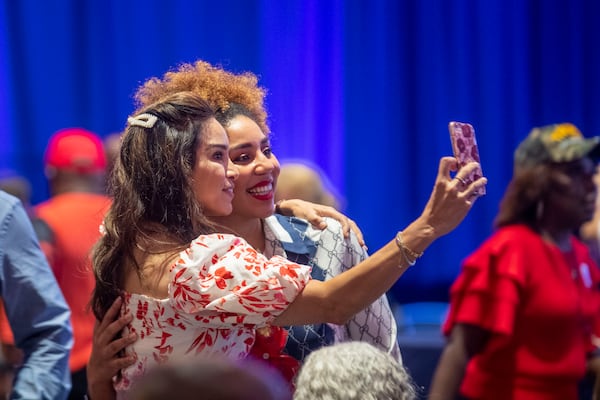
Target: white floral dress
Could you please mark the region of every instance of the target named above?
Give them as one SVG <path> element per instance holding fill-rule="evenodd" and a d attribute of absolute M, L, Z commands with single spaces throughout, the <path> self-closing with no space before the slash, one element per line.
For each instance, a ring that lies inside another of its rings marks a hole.
<path fill-rule="evenodd" d="M 201 356 L 219 355 L 234 359 L 241 359 L 247 356 L 255 340 L 255 329 L 268 324 L 285 310 L 306 285 L 310 278 L 311 267 L 293 263 L 278 255 L 268 260 L 239 237 L 223 234 L 201 235 L 192 242 L 189 248 L 180 253 L 180 257 L 170 268 L 169 296 L 162 300 L 139 294 L 126 293 L 122 313 L 130 313 L 135 317 L 122 334 L 137 333 L 139 339 L 125 351 L 136 358 L 136 362 L 131 366 L 122 370 L 120 378 L 114 383 L 119 398 L 124 398 L 131 385 L 153 365 L 175 359 L 180 360 Z"/>

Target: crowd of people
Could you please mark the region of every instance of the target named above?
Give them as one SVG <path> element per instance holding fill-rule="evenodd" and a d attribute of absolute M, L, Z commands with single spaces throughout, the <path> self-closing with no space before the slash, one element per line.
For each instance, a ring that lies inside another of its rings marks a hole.
<path fill-rule="evenodd" d="M 435 240 L 453 231 L 470 212 L 487 182 L 485 177 L 469 181 L 477 162 L 460 168 L 455 158 L 442 156 L 430 196 L 418 218 L 398 230 L 386 245 L 368 255 L 360 228 L 340 211 L 342 202 L 320 179 L 319 171 L 297 163 L 281 166 L 271 146 L 264 90 L 253 73 L 233 73 L 203 61 L 182 65 L 142 84 L 135 93 L 136 110 L 126 121 L 124 131 L 101 137 L 82 128 L 67 128 L 51 135 L 44 160 L 50 195 L 47 201 L 30 206 L 27 190 L 19 192 L 12 182 L 2 187 L 22 200 L 0 190 L 0 287 L 5 312 L 0 313 L 0 333 L 6 364 L 14 375 L 11 398 L 152 400 L 169 397 L 217 399 L 415 399 L 422 395 L 434 399 L 578 399 L 578 385 L 586 375 L 600 375 L 600 291 L 600 271 L 584 233 L 599 231 L 589 227 L 596 210 L 596 163 L 600 156 L 600 137 L 585 138 L 573 124 L 564 123 L 534 128 L 515 151 L 514 174 L 500 205 L 494 234 L 466 258 L 450 293 L 450 310 L 442 331 L 448 338 L 428 393 L 420 393 L 402 359 L 396 336 L 397 325 L 385 294 Z"/>

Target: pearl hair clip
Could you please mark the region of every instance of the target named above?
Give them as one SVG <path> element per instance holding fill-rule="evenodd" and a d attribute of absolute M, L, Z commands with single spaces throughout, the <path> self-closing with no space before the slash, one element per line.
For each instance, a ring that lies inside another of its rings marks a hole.
<path fill-rule="evenodd" d="M 130 126 L 139 126 L 145 128 L 153 128 L 158 118 L 154 115 L 148 113 L 144 113 L 134 117 L 130 117 L 126 120 Z"/>

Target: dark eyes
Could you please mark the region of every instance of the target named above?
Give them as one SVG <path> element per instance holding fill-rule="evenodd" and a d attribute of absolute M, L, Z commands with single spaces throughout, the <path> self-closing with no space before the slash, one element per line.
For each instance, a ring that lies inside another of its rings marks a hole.
<path fill-rule="evenodd" d="M 249 160 L 251 158 L 247 155 L 249 154 L 241 154 L 233 159 L 233 161 L 238 161 L 240 162 Z"/>
<path fill-rule="evenodd" d="M 253 157 L 252 153 L 243 153 L 238 155 L 232 154 L 230 154 L 232 162 L 237 163 L 248 163 L 252 162 L 254 157 Z M 270 158 L 272 155 L 272 151 L 270 147 L 264 147 L 261 151 L 265 157 Z"/>
<path fill-rule="evenodd" d="M 214 153 L 213 154 L 213 159 L 218 160 L 222 160 L 226 158 L 226 153 L 223 151 L 218 151 Z"/>

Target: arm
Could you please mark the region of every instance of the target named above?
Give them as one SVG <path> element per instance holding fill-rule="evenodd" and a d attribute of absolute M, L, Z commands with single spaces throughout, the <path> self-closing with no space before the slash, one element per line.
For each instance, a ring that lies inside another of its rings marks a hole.
<path fill-rule="evenodd" d="M 9 197 L 0 196 L 0 214 L 4 215 L 0 223 L 0 248 L 2 263 L 2 292 L 7 316 L 14 334 L 16 345 L 23 350 L 24 356 L 23 367 L 19 369 L 15 378 L 12 398 L 60 399 L 66 398 L 70 388 L 68 361 L 72 340 L 69 309 L 41 250 L 28 217 L 20 204 L 11 201 Z"/>
<path fill-rule="evenodd" d="M 353 318 L 349 320 L 345 327 L 348 337 L 346 340 L 367 342 L 389 354 L 400 363 L 402 364 L 402 358 L 400 348 L 398 344 L 397 323 L 391 310 L 387 296 L 384 294 L 366 308 L 357 313 Z"/>
<path fill-rule="evenodd" d="M 102 399 L 109 400 L 117 398 L 113 387 L 112 378 L 118 374 L 120 370 L 133 364 L 136 360 L 131 356 L 127 356 L 121 355 L 122 350 L 136 341 L 137 337 L 135 333 L 127 337 L 123 338 L 118 336 L 123 329 L 134 317 L 130 314 L 119 317 L 119 311 L 123 300 L 119 297 L 114 302 L 109 309 L 100 322 L 95 323 L 92 352 L 87 367 L 88 394 L 91 399 Z"/>
<path fill-rule="evenodd" d="M 288 308 L 274 320 L 275 325 L 293 325 L 326 321 L 340 324 L 344 323 L 355 314 L 384 294 L 409 267 L 410 251 L 402 251 L 394 239 L 370 257 L 353 268 L 325 282 L 311 280 Z M 405 247 L 415 253 L 421 253 L 436 239 L 450 232 L 464 219 L 477 197 L 474 192 L 486 184 L 487 179 L 481 178 L 463 189 L 458 180 L 450 178 L 450 170 L 456 170 L 456 159 L 448 156 L 441 159 L 437 178 L 430 198 L 421 215 L 404 230 L 402 235 Z M 470 163 L 458 173 L 466 174 L 478 167 L 478 163 Z"/>
<path fill-rule="evenodd" d="M 457 398 L 467 364 L 470 358 L 482 351 L 490 336 L 489 332 L 475 326 L 463 324 L 457 324 L 453 329 L 448 342 L 444 349 L 433 377 L 432 383 L 429 395 L 429 400 L 451 400 Z"/>
<path fill-rule="evenodd" d="M 355 233 L 361 246 L 365 245 L 364 239 L 361 231 L 355 222 L 332 207 L 318 204 L 298 199 L 292 199 L 288 200 L 280 200 L 276 205 L 276 212 L 282 215 L 289 216 L 293 216 L 307 220 L 315 227 L 319 229 L 324 229 L 328 226 L 324 217 L 329 217 L 338 221 L 342 226 L 344 237 L 348 238 L 351 230 Z"/>
<path fill-rule="evenodd" d="M 355 315 L 344 326 L 336 326 L 336 342 L 353 341 L 361 341 L 369 343 L 391 355 L 401 363 L 401 357 L 397 339 L 397 324 L 388 302 L 387 295 L 383 295 Z M 351 232 L 350 237 L 345 239 L 341 233 L 342 228 L 337 221 L 328 220 L 328 226 L 320 232 L 316 253 L 310 264 L 321 269 L 325 274 L 326 281 L 348 270 L 366 259 L 368 255 L 364 248 L 359 244 L 356 236 Z"/>
<path fill-rule="evenodd" d="M 395 359 L 402 364 L 402 359 L 397 337 L 397 324 L 392 311 L 386 294 L 384 294 L 366 308 L 355 315 L 346 325 L 346 329 L 348 333 L 350 340 L 361 341 L 366 341 L 388 353 Z M 352 267 L 368 257 L 365 249 L 359 246 L 352 236 L 349 246 L 351 251 L 345 251 L 348 255 L 349 259 L 344 266 Z"/>

